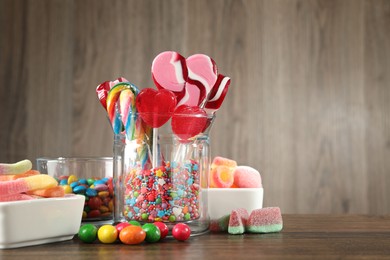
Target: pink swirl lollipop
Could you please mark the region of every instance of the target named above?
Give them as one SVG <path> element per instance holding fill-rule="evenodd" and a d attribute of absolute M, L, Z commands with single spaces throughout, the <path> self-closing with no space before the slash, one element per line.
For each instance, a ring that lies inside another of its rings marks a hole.
<path fill-rule="evenodd" d="M 217 68 L 216 64 L 213 59 L 206 55 L 202 54 L 196 54 L 187 58 L 186 62 L 188 70 L 188 79 L 187 81 L 191 84 L 196 85 L 199 89 L 200 93 L 202 93 L 199 98 L 203 98 L 199 103 L 202 107 L 205 101 L 211 90 L 217 80 Z"/>
<path fill-rule="evenodd" d="M 167 51 L 161 53 L 154 58 L 151 69 L 152 75 L 154 82 L 158 89 L 164 89 L 172 91 L 178 99 L 183 95 L 184 88 L 188 75 L 185 58 L 178 53 L 173 51 Z"/>
<path fill-rule="evenodd" d="M 205 89 L 203 88 L 199 88 L 197 85 L 193 84 L 187 82 L 185 86 L 185 93 L 177 105 L 177 107 L 181 106 L 182 105 L 195 106 L 199 106 L 206 96 Z"/>

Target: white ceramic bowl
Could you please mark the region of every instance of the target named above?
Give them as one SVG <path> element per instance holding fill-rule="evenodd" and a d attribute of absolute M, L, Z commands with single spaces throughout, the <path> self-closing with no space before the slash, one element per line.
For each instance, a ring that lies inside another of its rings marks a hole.
<path fill-rule="evenodd" d="M 207 194 L 208 192 L 208 209 L 209 215 L 211 220 L 216 220 L 226 215 L 230 214 L 232 210 L 239 208 L 245 208 L 250 215 L 251 210 L 262 208 L 263 204 L 263 188 L 209 188 Z"/>
<path fill-rule="evenodd" d="M 61 198 L 46 198 L 22 201 L 4 202 L 0 202 L 0 249 L 22 247 L 68 240 L 72 239 L 74 235 L 78 233 L 81 221 L 85 197 L 81 195 L 71 195 Z"/>

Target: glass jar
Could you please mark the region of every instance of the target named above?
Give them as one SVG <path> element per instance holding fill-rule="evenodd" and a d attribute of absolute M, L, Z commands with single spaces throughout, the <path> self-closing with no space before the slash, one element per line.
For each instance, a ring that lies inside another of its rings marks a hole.
<path fill-rule="evenodd" d="M 132 119 L 135 123 L 134 129 L 114 136 L 114 181 L 119 189 L 116 189 L 116 205 L 114 217 L 115 222 L 135 220 L 142 223 L 160 221 L 166 223 L 170 228 L 177 223 L 185 223 L 190 226 L 192 235 L 200 234 L 208 230 L 209 225 L 207 189 L 210 160 L 210 146 L 208 132 L 212 123 L 213 119 L 204 115 L 194 115 L 197 121 L 200 117 L 205 117 L 201 124 L 205 123 L 201 132 L 192 137 L 193 132 L 191 124 L 182 128 L 184 132 L 180 130 L 172 131 L 171 119 L 160 128 L 149 128 L 138 115 L 134 115 Z"/>
<path fill-rule="evenodd" d="M 112 223 L 113 219 L 114 204 L 113 169 L 113 157 L 71 157 L 47 158 L 37 158 L 37 169 L 40 173 L 49 175 L 58 180 L 60 186 L 64 188 L 66 193 L 80 194 L 85 196 L 85 204 L 83 213 L 82 222 L 98 223 L 96 224 Z"/>

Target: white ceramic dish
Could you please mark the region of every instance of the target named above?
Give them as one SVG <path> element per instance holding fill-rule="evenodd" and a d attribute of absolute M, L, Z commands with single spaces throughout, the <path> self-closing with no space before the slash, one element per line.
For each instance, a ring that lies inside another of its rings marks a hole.
<path fill-rule="evenodd" d="M 209 215 L 211 220 L 216 220 L 226 215 L 230 214 L 232 210 L 239 208 L 245 208 L 250 215 L 251 210 L 262 208 L 263 204 L 263 188 L 209 188 L 207 194 L 208 192 L 208 202 L 209 200 L 208 209 Z"/>
<path fill-rule="evenodd" d="M 42 244 L 63 241 L 72 239 L 74 235 L 78 232 L 80 226 L 85 198 L 80 195 L 71 195 L 61 198 L 50 198 L 8 202 L 0 202 L 0 249 L 11 248 L 15 248 Z"/>

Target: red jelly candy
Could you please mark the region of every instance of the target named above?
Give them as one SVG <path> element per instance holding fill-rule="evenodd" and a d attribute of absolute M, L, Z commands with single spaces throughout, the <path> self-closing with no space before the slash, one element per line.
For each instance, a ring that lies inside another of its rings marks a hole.
<path fill-rule="evenodd" d="M 91 197 L 88 202 L 88 207 L 89 205 L 90 209 L 99 209 L 102 204 L 102 200 L 98 197 Z"/>
<path fill-rule="evenodd" d="M 154 128 L 158 128 L 167 122 L 171 117 L 175 109 L 176 105 L 176 97 L 171 91 L 163 89 L 159 90 L 155 90 L 151 88 L 146 88 L 141 91 L 137 96 L 136 101 L 136 107 L 139 113 L 140 117 L 144 120 L 146 124 Z"/>
<path fill-rule="evenodd" d="M 204 130 L 207 123 L 207 115 L 205 111 L 201 108 L 197 107 L 192 107 L 185 105 L 180 105 L 175 111 L 171 123 L 172 127 L 172 131 L 181 139 L 186 140 L 200 133 Z"/>

